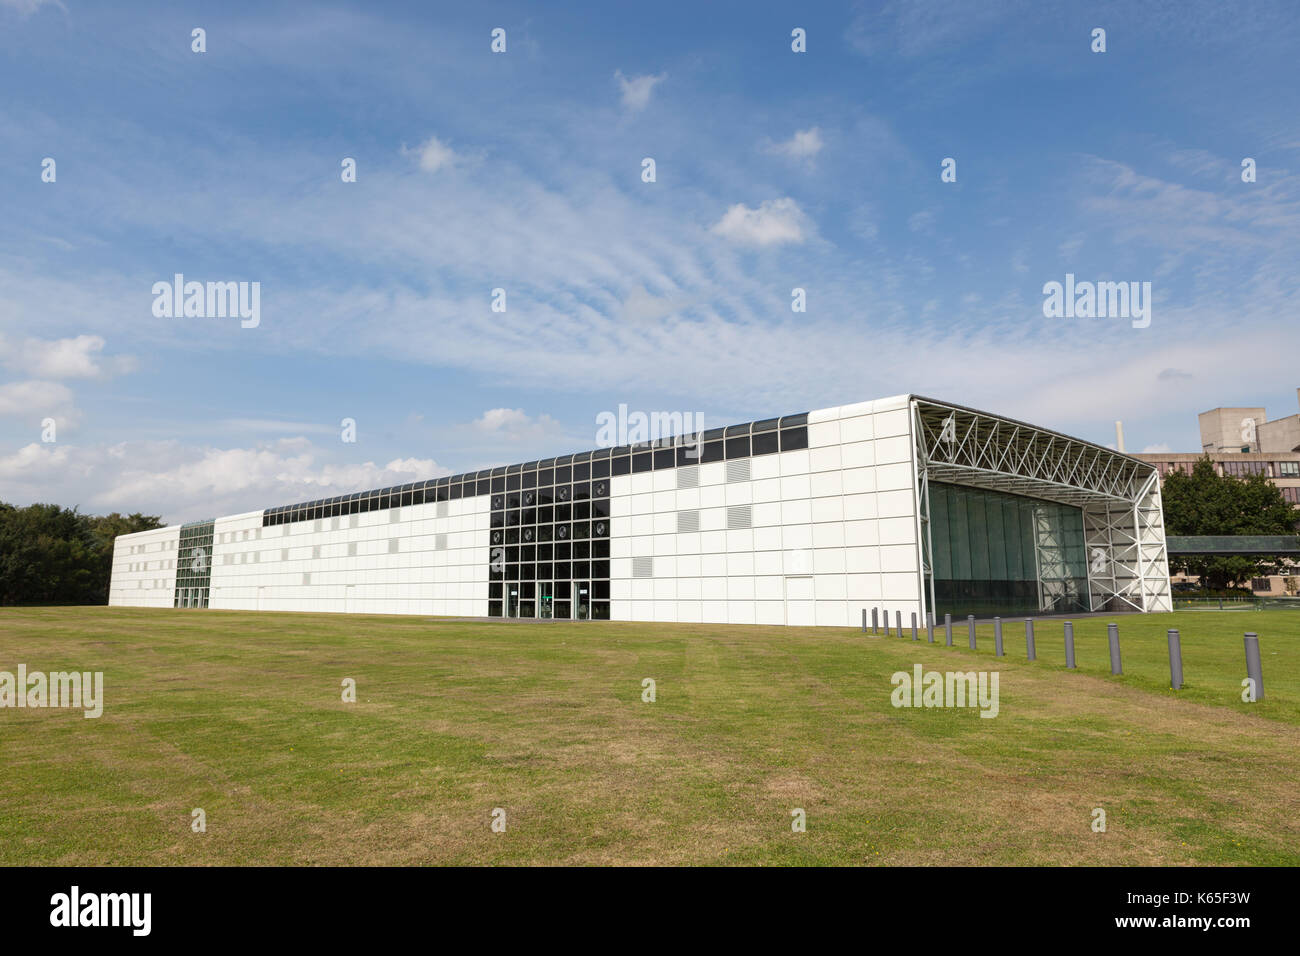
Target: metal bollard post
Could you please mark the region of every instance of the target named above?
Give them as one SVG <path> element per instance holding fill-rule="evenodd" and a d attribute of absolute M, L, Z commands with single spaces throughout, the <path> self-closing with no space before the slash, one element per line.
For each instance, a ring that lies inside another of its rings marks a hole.
<path fill-rule="evenodd" d="M 968 616 L 968 626 L 969 646 L 971 650 L 976 650 L 976 627 L 974 614 Z"/>
<path fill-rule="evenodd" d="M 1183 675 L 1181 651 L 1180 634 L 1177 629 L 1169 629 L 1167 633 L 1171 679 L 1171 686 L 1173 690 L 1179 690 L 1183 685 Z"/>
<path fill-rule="evenodd" d="M 896 610 L 896 627 L 897 635 L 900 639 L 904 636 L 902 619 L 901 614 L 901 610 Z"/>
<path fill-rule="evenodd" d="M 1122 671 L 1118 629 L 1117 623 L 1108 623 L 1108 640 L 1109 646 L 1111 671 L 1112 675 L 1121 675 Z"/>
<path fill-rule="evenodd" d="M 934 613 L 931 611 L 927 611 L 927 628 L 928 642 L 932 644 L 935 642 L 934 632 L 935 626 Z"/>
<path fill-rule="evenodd" d="M 994 623 L 995 651 L 995 656 L 999 657 L 1004 656 L 1003 647 L 1002 625 L 1000 616 L 994 616 Z"/>
<path fill-rule="evenodd" d="M 1034 623 L 1032 619 L 1026 619 L 1025 626 L 1027 650 L 1027 659 L 1031 661 L 1036 660 L 1036 651 L 1035 642 Z"/>
<path fill-rule="evenodd" d="M 878 633 L 879 622 L 878 621 L 878 608 L 872 608 L 871 614 L 872 626 L 872 633 Z"/>
<path fill-rule="evenodd" d="M 1065 649 L 1066 655 L 1066 665 L 1068 669 L 1073 669 L 1076 667 L 1075 658 L 1075 651 L 1073 625 L 1071 621 L 1064 622 Z"/>
<path fill-rule="evenodd" d="M 911 612 L 911 630 L 912 640 L 914 641 L 918 640 L 917 617 L 916 612 Z"/>
<path fill-rule="evenodd" d="M 952 617 L 950 613 L 945 613 L 945 646 L 949 647 L 953 647 Z"/>
<path fill-rule="evenodd" d="M 884 636 L 888 637 L 890 633 L 889 618 L 887 610 L 884 610 L 882 615 L 883 619 Z"/>
<path fill-rule="evenodd" d="M 1254 684 L 1254 692 L 1253 701 L 1264 700 L 1264 690 L 1262 676 L 1262 668 L 1258 637 L 1255 632 L 1248 632 L 1244 634 L 1244 639 L 1248 676 Z"/>
<path fill-rule="evenodd" d="M 862 632 L 865 633 L 867 632 L 867 609 L 863 607 L 862 612 Z"/>

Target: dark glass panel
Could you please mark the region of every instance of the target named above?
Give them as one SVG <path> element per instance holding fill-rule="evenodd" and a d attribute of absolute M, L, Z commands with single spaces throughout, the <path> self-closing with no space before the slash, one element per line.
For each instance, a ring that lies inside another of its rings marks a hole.
<path fill-rule="evenodd" d="M 770 431 L 755 434 L 752 439 L 752 452 L 755 456 L 774 453 L 780 451 L 779 446 L 778 433 L 775 431 Z"/>
<path fill-rule="evenodd" d="M 808 447 L 808 432 L 806 426 L 781 430 L 780 434 L 782 451 L 800 450 Z"/>

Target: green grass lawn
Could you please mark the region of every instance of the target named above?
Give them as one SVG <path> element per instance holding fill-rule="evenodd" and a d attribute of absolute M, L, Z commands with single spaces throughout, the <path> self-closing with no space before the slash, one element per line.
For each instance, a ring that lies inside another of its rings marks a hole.
<path fill-rule="evenodd" d="M 1076 622 L 1079 670 L 1065 671 L 1060 621 L 1038 623 L 1038 662 L 1026 663 L 1022 623 L 1006 623 L 1006 658 L 992 657 L 992 626 L 981 624 L 978 652 L 966 650 L 965 621 L 955 627 L 954 646 L 864 635 L 857 630 L 699 625 L 520 623 L 392 617 L 92 608 L 0 609 L 0 670 L 103 670 L 106 702 L 99 720 L 68 710 L 0 709 L 0 864 L 1182 864 L 1300 864 L 1300 820 L 1295 811 L 1300 765 L 1300 615 L 1289 611 L 1185 612 L 1119 618 L 1125 675 L 1109 676 L 1104 618 Z M 1001 713 L 985 720 L 975 710 L 891 707 L 891 674 L 919 663 L 927 670 L 998 670 Z M 1266 699 L 1252 705 L 1240 701 L 1246 629 L 1261 635 Z M 1182 629 L 1186 689 L 1169 691 L 1165 628 Z M 192 809 L 206 811 L 207 833 L 191 832 Z M 791 810 L 806 811 L 807 832 L 791 832 Z M 642 679 L 657 681 L 657 701 L 642 703 Z M 356 680 L 357 703 L 341 701 L 343 679 Z M 1093 808 L 1107 813 L 1107 832 L 1092 832 Z M 490 829 L 494 807 L 506 811 L 505 833 Z"/>

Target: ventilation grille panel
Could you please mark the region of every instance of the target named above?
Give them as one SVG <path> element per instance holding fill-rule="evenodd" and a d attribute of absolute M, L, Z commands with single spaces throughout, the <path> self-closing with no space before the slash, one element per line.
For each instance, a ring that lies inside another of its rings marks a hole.
<path fill-rule="evenodd" d="M 728 460 L 726 463 L 726 480 L 729 482 L 750 480 L 750 468 L 751 460 L 747 458 Z"/>
<path fill-rule="evenodd" d="M 727 509 L 727 530 L 735 530 L 752 528 L 752 517 L 750 504 L 730 506 Z"/>

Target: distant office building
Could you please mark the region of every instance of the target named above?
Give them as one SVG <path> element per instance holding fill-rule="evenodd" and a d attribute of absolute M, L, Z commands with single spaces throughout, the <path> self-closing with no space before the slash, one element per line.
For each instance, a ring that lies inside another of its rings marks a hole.
<path fill-rule="evenodd" d="M 1223 407 L 1200 413 L 1198 417 L 1202 451 L 1182 453 L 1142 453 L 1134 456 L 1155 465 L 1162 480 L 1175 470 L 1190 473 L 1198 459 L 1208 456 L 1219 474 L 1242 478 L 1261 473 L 1278 487 L 1287 501 L 1300 509 L 1300 413 L 1268 421 L 1265 407 Z M 1292 573 L 1252 580 L 1252 589 L 1258 594 L 1279 595 L 1296 592 L 1297 575 Z M 1297 513 L 1297 530 L 1300 530 L 1300 513 Z"/>

